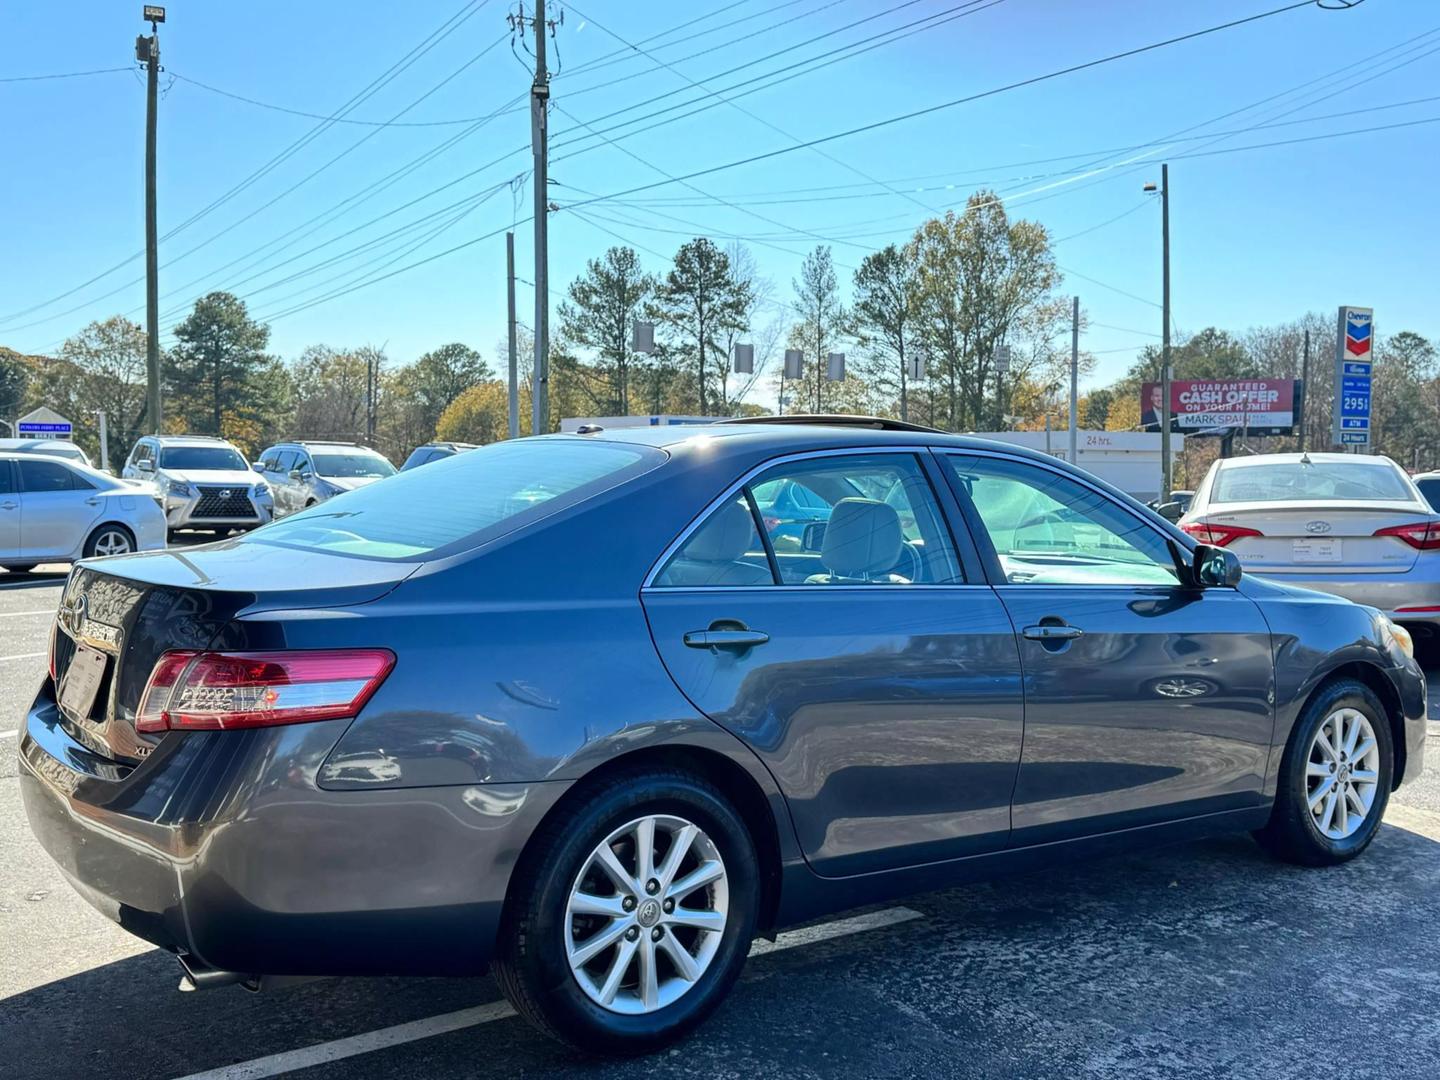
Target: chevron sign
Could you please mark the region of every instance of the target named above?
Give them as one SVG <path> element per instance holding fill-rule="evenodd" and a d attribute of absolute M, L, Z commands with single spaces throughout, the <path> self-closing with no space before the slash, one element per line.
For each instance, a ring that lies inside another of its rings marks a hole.
<path fill-rule="evenodd" d="M 1344 306 L 1339 309 L 1334 382 L 1333 441 L 1343 446 L 1361 449 L 1368 448 L 1370 441 L 1370 420 L 1372 409 L 1372 373 L 1373 309 Z"/>
<path fill-rule="evenodd" d="M 1351 357 L 1368 356 L 1371 346 L 1371 312 L 1353 309 L 1346 310 L 1344 351 Z"/>

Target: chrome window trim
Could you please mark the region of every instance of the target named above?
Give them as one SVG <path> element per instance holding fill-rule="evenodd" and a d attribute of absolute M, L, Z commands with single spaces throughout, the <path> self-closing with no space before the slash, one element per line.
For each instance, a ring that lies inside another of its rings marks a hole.
<path fill-rule="evenodd" d="M 754 477 L 767 470 L 790 462 L 842 456 L 869 456 L 877 454 L 908 454 L 917 460 L 927 485 L 931 482 L 929 476 L 924 474 L 921 456 L 933 452 L 931 445 L 916 445 L 836 448 L 791 453 L 768 459 L 751 468 L 702 509 L 652 564 L 641 585 L 641 591 L 653 590 L 665 593 L 797 589 L 812 593 L 819 591 L 815 585 L 778 583 L 752 586 L 700 586 L 668 587 L 654 586 L 654 580 L 669 560 L 697 529 L 706 522 L 712 513 L 746 486 Z M 903 585 L 889 583 L 825 586 L 823 592 L 858 589 L 866 591 L 924 588 L 989 587 L 987 583 L 960 582 L 956 583 L 910 583 Z M 938 495 L 932 491 L 940 524 L 944 528 L 948 525 L 944 508 Z M 957 566 L 964 572 L 958 549 L 954 553 Z M 955 545 L 954 537 L 950 537 L 951 546 Z"/>

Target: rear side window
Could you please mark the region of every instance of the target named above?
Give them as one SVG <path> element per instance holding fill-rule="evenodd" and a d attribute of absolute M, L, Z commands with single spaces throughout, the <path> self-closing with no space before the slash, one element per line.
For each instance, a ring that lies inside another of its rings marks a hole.
<path fill-rule="evenodd" d="M 91 489 L 92 485 L 65 466 L 57 462 L 37 459 L 16 461 L 20 473 L 22 489 L 27 492 L 36 493 Z"/>
<path fill-rule="evenodd" d="M 653 581 L 657 587 L 738 587 L 775 584 L 818 586 L 957 584 L 964 579 L 938 503 L 921 466 L 912 454 L 821 455 L 777 465 L 756 477 L 731 501 L 719 507 L 689 536 Z"/>
<path fill-rule="evenodd" d="M 1306 501 L 1310 500 L 1389 501 L 1413 502 L 1415 498 L 1405 478 L 1394 465 L 1384 462 L 1344 462 L 1324 461 L 1307 464 L 1298 461 L 1259 465 L 1241 465 L 1219 469 L 1210 499 L 1211 503 Z"/>
<path fill-rule="evenodd" d="M 1433 510 L 1440 511 L 1440 477 L 1417 480 L 1417 486 L 1428 503 Z"/>
<path fill-rule="evenodd" d="M 9 494 L 15 491 L 15 486 L 12 478 L 11 465 L 10 461 L 0 460 L 0 495 Z"/>
<path fill-rule="evenodd" d="M 525 439 L 500 443 L 434 463 L 434 467 L 408 471 L 336 497 L 248 534 L 241 542 L 266 542 L 373 558 L 403 560 L 431 557 L 443 551 L 482 542 L 492 530 L 504 530 L 581 500 L 656 467 L 666 459 L 663 452 L 652 448 L 597 441 Z"/>

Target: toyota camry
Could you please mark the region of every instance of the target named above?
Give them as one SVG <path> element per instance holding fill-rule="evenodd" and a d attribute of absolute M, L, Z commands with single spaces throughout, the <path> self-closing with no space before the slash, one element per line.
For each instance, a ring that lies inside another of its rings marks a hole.
<path fill-rule="evenodd" d="M 584 1048 L 634 1052 L 682 1035 L 713 1010 L 734 983 L 754 938 L 840 909 L 1139 844 L 1245 829 L 1280 859 L 1321 867 L 1357 857 L 1375 836 L 1391 790 L 1418 775 L 1423 758 L 1425 687 L 1407 633 L 1370 606 L 1245 574 L 1233 551 L 1199 542 L 1122 493 L 1048 455 L 891 422 L 802 417 L 677 429 L 598 430 L 504 442 L 437 462 L 214 545 L 81 563 L 70 575 L 52 634 L 50 670 L 25 720 L 19 753 L 25 806 L 34 832 L 80 893 L 109 918 L 179 958 L 183 986 L 270 985 L 298 976 L 476 974 L 490 967 L 518 1011 L 548 1034 Z M 814 502 L 799 529 L 764 494 L 799 488 Z"/>

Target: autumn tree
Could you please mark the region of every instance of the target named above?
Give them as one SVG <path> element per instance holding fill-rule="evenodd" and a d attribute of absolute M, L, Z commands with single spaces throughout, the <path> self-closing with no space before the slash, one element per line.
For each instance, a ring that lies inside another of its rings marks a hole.
<path fill-rule="evenodd" d="M 95 321 L 65 341 L 60 350 L 60 359 L 74 366 L 77 372 L 75 391 L 77 411 L 88 415 L 100 410 L 106 413 L 108 445 L 106 449 L 110 460 L 123 460 L 136 439 L 145 430 L 147 373 L 146 362 L 147 337 L 142 327 L 126 318 L 117 315 L 103 321 Z"/>
<path fill-rule="evenodd" d="M 440 417 L 436 427 L 436 437 L 442 440 L 474 443 L 482 445 L 507 438 L 508 431 L 508 390 L 506 384 L 498 380 L 488 380 L 470 387 L 457 396 Z"/>

